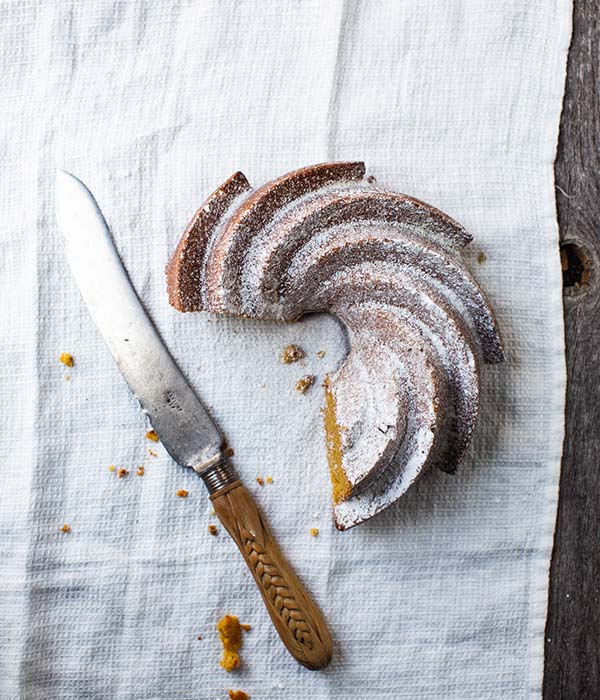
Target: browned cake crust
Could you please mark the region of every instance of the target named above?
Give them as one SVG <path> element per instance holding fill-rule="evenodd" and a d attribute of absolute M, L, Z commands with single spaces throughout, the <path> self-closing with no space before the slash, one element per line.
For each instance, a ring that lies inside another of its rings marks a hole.
<path fill-rule="evenodd" d="M 178 310 L 184 312 L 202 310 L 201 277 L 204 270 L 205 257 L 211 237 L 225 213 L 239 195 L 251 189 L 246 177 L 240 172 L 236 172 L 208 197 L 201 207 L 197 210 L 182 236 L 176 249 L 166 268 L 167 288 L 169 303 Z"/>

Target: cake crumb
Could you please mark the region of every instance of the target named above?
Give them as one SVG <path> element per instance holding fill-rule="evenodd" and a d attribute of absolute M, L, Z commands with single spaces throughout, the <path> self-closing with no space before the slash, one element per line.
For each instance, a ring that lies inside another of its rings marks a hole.
<path fill-rule="evenodd" d="M 312 537 L 317 537 L 319 534 L 319 529 L 315 527 L 311 528 L 310 529 L 310 533 Z"/>
<path fill-rule="evenodd" d="M 117 475 L 119 479 L 126 478 L 124 477 L 128 476 L 129 472 L 128 470 L 124 468 L 120 468 L 117 472 Z"/>
<path fill-rule="evenodd" d="M 111 472 L 115 472 L 117 469 L 115 465 L 110 465 L 108 468 L 109 471 Z"/>
<path fill-rule="evenodd" d="M 487 257 L 484 252 L 480 252 L 477 257 L 477 262 L 480 264 L 486 263 Z"/>
<path fill-rule="evenodd" d="M 209 524 L 207 528 L 208 529 L 208 533 L 213 536 L 217 536 L 218 532 L 218 531 L 217 527 L 213 524 Z"/>
<path fill-rule="evenodd" d="M 240 666 L 240 658 L 238 653 L 242 643 L 239 619 L 235 616 L 231 615 L 226 615 L 217 623 L 217 629 L 223 648 L 223 655 L 220 661 L 221 667 L 229 673 Z"/>
<path fill-rule="evenodd" d="M 147 450 L 147 451 L 149 455 L 153 457 L 157 457 L 158 456 L 156 452 L 154 450 L 150 449 Z"/>
<path fill-rule="evenodd" d="M 284 348 L 281 359 L 283 363 L 288 364 L 294 363 L 302 359 L 305 355 L 304 351 L 300 347 L 296 345 L 290 344 Z"/>
<path fill-rule="evenodd" d="M 227 447 L 225 451 L 225 455 L 228 457 L 230 457 L 234 456 L 235 453 L 233 449 L 229 447 Z"/>
<path fill-rule="evenodd" d="M 247 632 L 251 631 L 252 627 L 250 624 L 246 623 L 241 623 L 240 626 L 243 631 Z"/>
<path fill-rule="evenodd" d="M 66 381 L 70 381 L 70 373 L 66 373 L 65 375 L 65 379 Z"/>
<path fill-rule="evenodd" d="M 184 489 L 180 489 L 176 492 L 176 496 L 180 497 L 181 498 L 187 498 L 189 494 L 190 493 L 186 490 Z"/>
<path fill-rule="evenodd" d="M 145 472 L 145 467 L 142 465 L 140 465 L 137 470 L 136 475 L 142 477 L 140 476 L 144 476 Z"/>
<path fill-rule="evenodd" d="M 71 532 L 71 527 L 67 524 L 65 523 L 60 529 L 60 531 L 64 533 L 68 533 Z"/>
<path fill-rule="evenodd" d="M 315 375 L 307 375 L 296 382 L 295 388 L 299 393 L 304 394 L 307 392 L 310 387 L 314 384 L 315 380 Z"/>
<path fill-rule="evenodd" d="M 228 696 L 229 700 L 250 700 L 250 696 L 242 690 L 238 690 L 228 689 Z"/>
<path fill-rule="evenodd" d="M 59 361 L 64 365 L 68 367 L 73 367 L 74 365 L 74 359 L 73 357 L 70 353 L 64 352 L 59 356 Z"/>
<path fill-rule="evenodd" d="M 256 477 L 256 482 L 257 482 L 259 486 L 263 487 L 264 485 L 264 479 L 261 477 Z"/>
<path fill-rule="evenodd" d="M 159 442 L 159 437 L 155 430 L 152 429 L 146 433 L 146 439 L 147 439 L 154 442 Z"/>
<path fill-rule="evenodd" d="M 326 353 L 324 350 L 321 350 L 317 352 L 316 355 L 319 359 L 323 359 L 325 357 Z"/>
<path fill-rule="evenodd" d="M 273 477 L 269 476 L 267 476 L 266 479 L 266 483 L 268 484 L 272 484 L 273 482 Z"/>
<path fill-rule="evenodd" d="M 211 509 L 211 511 L 209 513 L 210 516 L 215 516 L 216 514 L 215 510 L 213 509 Z"/>
<path fill-rule="evenodd" d="M 203 637 L 202 635 L 198 635 L 197 638 L 197 639 L 201 641 L 202 639 L 203 641 Z"/>

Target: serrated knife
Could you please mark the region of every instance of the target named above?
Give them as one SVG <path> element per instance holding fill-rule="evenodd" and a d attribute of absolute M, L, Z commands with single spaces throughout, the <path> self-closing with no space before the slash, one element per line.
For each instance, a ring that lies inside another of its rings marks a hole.
<path fill-rule="evenodd" d="M 219 520 L 238 546 L 253 576 L 276 630 L 290 653 L 303 666 L 315 670 L 327 667 L 332 655 L 332 639 L 323 617 L 275 543 L 252 497 L 236 476 L 225 452 L 221 433 L 175 363 L 142 306 L 116 250 L 106 222 L 92 194 L 80 180 L 60 170 L 56 178 L 56 214 L 64 237 L 67 258 L 73 275 L 91 315 L 126 381 L 171 457 L 181 466 L 192 468 L 204 481 Z"/>

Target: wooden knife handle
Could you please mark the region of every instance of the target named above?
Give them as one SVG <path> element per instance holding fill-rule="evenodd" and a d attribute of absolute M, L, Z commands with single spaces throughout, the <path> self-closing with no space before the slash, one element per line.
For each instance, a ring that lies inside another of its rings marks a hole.
<path fill-rule="evenodd" d="M 238 480 L 213 493 L 210 497 L 219 520 L 238 546 L 254 578 L 273 623 L 282 641 L 292 656 L 302 665 L 312 670 L 322 669 L 328 665 L 332 656 L 332 639 L 323 616 L 304 588 L 272 537 L 251 495 Z"/>

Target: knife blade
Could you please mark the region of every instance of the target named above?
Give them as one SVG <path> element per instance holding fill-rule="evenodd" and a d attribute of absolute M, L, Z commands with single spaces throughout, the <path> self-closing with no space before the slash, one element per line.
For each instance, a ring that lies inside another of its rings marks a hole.
<path fill-rule="evenodd" d="M 73 275 L 91 315 L 126 381 L 171 457 L 182 466 L 193 468 L 204 481 L 218 518 L 236 544 L 253 576 L 275 628 L 290 654 L 301 664 L 314 671 L 326 667 L 332 658 L 332 639 L 323 617 L 273 539 L 252 497 L 237 478 L 224 451 L 222 434 L 175 363 L 141 304 L 117 252 L 107 224 L 92 194 L 82 182 L 69 173 L 58 171 L 55 188 L 57 219 L 64 238 L 67 258 Z"/>
<path fill-rule="evenodd" d="M 179 464 L 201 471 L 222 460 L 223 437 L 220 431 L 178 368 L 143 308 L 116 250 L 107 224 L 92 194 L 80 180 L 62 170 L 56 176 L 56 202 L 57 218 L 64 237 L 66 255 L 73 275 L 91 315 L 132 392 L 170 455 Z"/>

